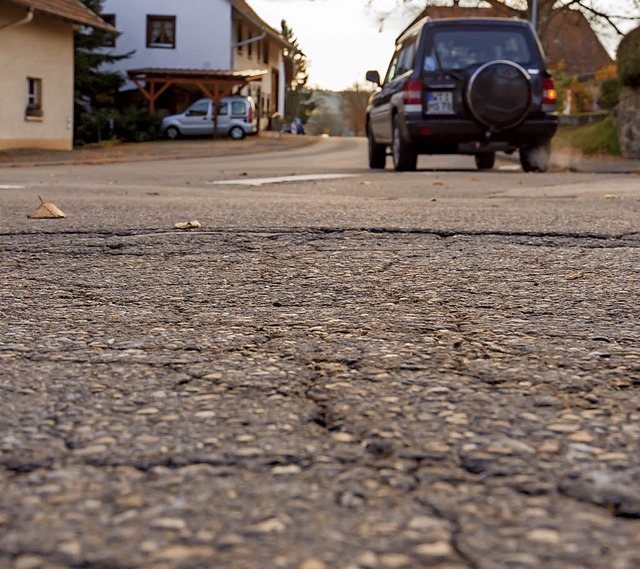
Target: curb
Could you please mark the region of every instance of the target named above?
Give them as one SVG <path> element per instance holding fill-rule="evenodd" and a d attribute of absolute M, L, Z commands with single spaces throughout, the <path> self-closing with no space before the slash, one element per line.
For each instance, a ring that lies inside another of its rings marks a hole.
<path fill-rule="evenodd" d="M 203 158 L 252 154 L 305 147 L 317 142 L 317 138 L 309 136 L 293 136 L 266 132 L 254 137 L 249 137 L 239 141 L 233 141 L 226 139 L 184 139 L 176 141 L 161 140 L 137 143 L 121 143 L 108 146 L 76 149 L 70 151 L 31 149 L 18 149 L 0 150 L 0 168 L 12 168 L 46 166 L 81 165 L 98 165 L 118 163 Z"/>
<path fill-rule="evenodd" d="M 640 160 L 625 159 L 621 157 L 604 155 L 592 156 L 585 156 L 562 151 L 552 150 L 550 160 L 550 170 L 555 170 L 582 173 L 607 174 L 640 174 Z M 519 164 L 519 158 L 517 153 L 510 154 L 502 153 L 498 153 L 501 159 Z"/>

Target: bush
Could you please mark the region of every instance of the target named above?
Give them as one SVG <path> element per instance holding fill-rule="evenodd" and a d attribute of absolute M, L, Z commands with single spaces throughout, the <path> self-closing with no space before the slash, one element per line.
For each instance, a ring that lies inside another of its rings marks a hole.
<path fill-rule="evenodd" d="M 612 109 L 618 105 L 622 84 L 618 78 L 611 78 L 602 82 L 600 92 L 600 96 L 598 102 L 599 106 L 603 109 Z"/>
<path fill-rule="evenodd" d="M 158 127 L 157 120 L 146 108 L 130 107 L 116 115 L 115 120 L 114 133 L 116 137 L 123 141 L 134 142 L 141 142 L 156 139 L 158 136 Z"/>
<path fill-rule="evenodd" d="M 572 97 L 572 104 L 571 106 L 573 114 L 588 112 L 592 110 L 592 95 L 587 88 L 585 84 L 580 82 L 575 76 L 568 87 L 567 93 Z"/>
<path fill-rule="evenodd" d="M 621 154 L 620 145 L 614 120 L 610 117 L 596 123 L 574 127 L 561 127 L 554 138 L 553 143 L 554 147 L 565 150 L 575 150 L 581 154 L 588 155 L 599 154 L 619 156 Z"/>
<path fill-rule="evenodd" d="M 640 87 L 640 28 L 636 28 L 627 34 L 622 40 L 618 48 L 617 54 L 618 72 L 622 85 L 630 87 Z"/>
<path fill-rule="evenodd" d="M 80 119 L 75 125 L 74 139 L 76 145 L 81 145 L 104 141 L 112 138 L 112 133 L 111 124 L 113 124 L 113 111 L 102 109 L 97 109 L 92 111 L 86 111 L 79 114 Z"/>
<path fill-rule="evenodd" d="M 141 142 L 155 139 L 158 135 L 158 128 L 157 121 L 146 108 L 130 107 L 123 110 L 110 108 L 98 109 L 81 113 L 79 123 L 75 125 L 75 145 L 79 146 L 116 139 L 120 141 L 131 142 Z"/>

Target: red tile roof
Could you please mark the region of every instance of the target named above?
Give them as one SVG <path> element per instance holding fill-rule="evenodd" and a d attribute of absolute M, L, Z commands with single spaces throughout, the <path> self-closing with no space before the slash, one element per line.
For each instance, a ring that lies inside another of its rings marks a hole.
<path fill-rule="evenodd" d="M 104 21 L 98 15 L 88 8 L 78 0 L 7 0 L 14 4 L 22 6 L 29 9 L 33 9 L 35 12 L 59 18 L 69 22 L 99 29 L 110 32 L 116 32 L 115 28 Z"/>

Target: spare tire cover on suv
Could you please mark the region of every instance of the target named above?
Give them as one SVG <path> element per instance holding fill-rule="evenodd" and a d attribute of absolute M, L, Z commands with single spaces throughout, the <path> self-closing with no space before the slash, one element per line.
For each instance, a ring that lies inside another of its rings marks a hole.
<path fill-rule="evenodd" d="M 497 60 L 483 65 L 476 70 L 469 81 L 467 89 L 467 100 L 470 111 L 479 122 L 492 129 L 497 130 L 509 128 L 517 125 L 525 118 L 531 105 L 532 95 L 531 78 L 527 71 L 517 64 L 509 61 Z"/>

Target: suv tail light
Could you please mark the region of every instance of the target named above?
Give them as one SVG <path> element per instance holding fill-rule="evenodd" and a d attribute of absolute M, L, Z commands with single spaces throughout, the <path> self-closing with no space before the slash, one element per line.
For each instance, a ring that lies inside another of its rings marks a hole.
<path fill-rule="evenodd" d="M 543 92 L 542 95 L 542 104 L 551 104 L 555 105 L 557 101 L 557 92 L 555 88 L 555 83 L 553 78 L 549 77 L 550 78 L 543 78 L 542 81 Z"/>
<path fill-rule="evenodd" d="M 249 104 L 248 107 L 248 122 L 251 123 L 253 122 L 253 109 L 251 104 Z"/>
<path fill-rule="evenodd" d="M 408 79 L 405 85 L 404 94 L 404 104 L 422 104 L 422 83 L 421 79 Z"/>

